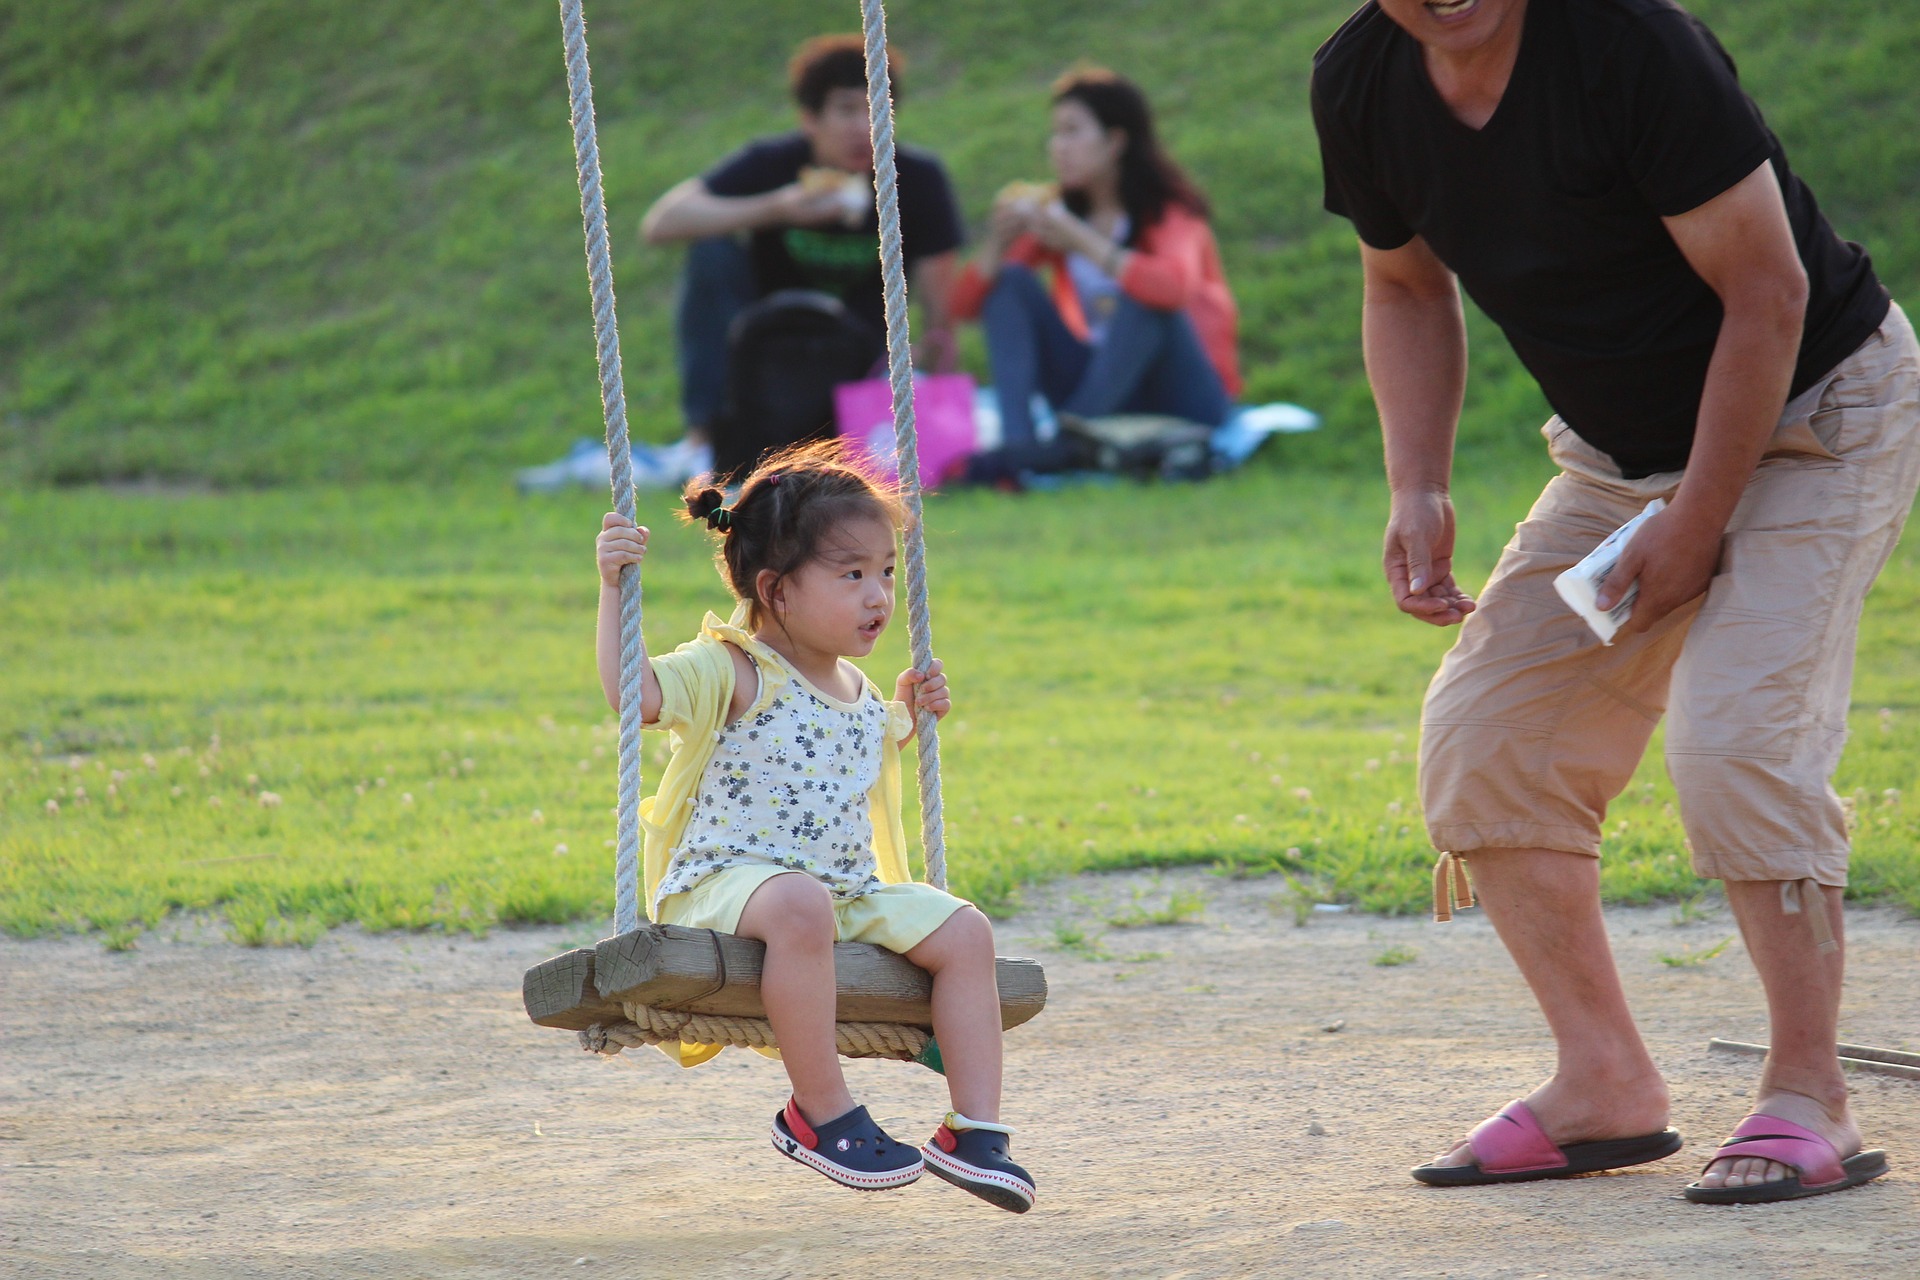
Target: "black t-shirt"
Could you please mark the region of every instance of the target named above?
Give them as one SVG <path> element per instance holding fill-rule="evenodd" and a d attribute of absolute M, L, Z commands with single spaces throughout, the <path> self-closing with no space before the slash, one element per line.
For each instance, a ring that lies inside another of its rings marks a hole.
<path fill-rule="evenodd" d="M 751 234 L 751 251 L 759 287 L 764 293 L 786 288 L 818 289 L 836 296 L 884 332 L 884 294 L 879 254 L 877 213 L 871 210 L 859 226 L 787 227 L 762 229 Z M 961 218 L 945 170 L 933 153 L 902 145 L 895 148 L 903 262 L 910 269 L 916 260 L 954 250 L 964 242 Z M 701 181 L 716 196 L 736 197 L 762 194 L 795 182 L 802 169 L 814 164 L 809 141 L 798 132 L 753 141 L 716 165 Z"/>
<path fill-rule="evenodd" d="M 1585 440 L 1611 455 L 1629 477 L 1681 468 L 1688 457 L 1705 376 L 1723 313 L 1718 297 L 1687 264 L 1660 219 L 1696 209 L 1771 159 L 1811 288 L 1792 392 L 1811 386 L 1871 334 L 1889 309 L 1865 251 L 1835 235 L 1737 79 L 1732 60 L 1703 24 L 1667 0 L 1529 0 L 1515 67 L 1499 107 L 1480 131 L 1459 123 L 1433 88 L 1419 44 L 1370 1 L 1316 53 L 1311 98 L 1322 151 L 1328 210 L 1349 218 L 1367 245 L 1390 250 L 1419 235 L 1503 331 L 1555 410 Z"/>

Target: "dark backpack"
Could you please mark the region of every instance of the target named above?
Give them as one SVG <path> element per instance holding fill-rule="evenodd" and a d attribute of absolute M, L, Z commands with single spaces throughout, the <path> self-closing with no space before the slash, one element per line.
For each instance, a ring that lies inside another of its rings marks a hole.
<path fill-rule="evenodd" d="M 750 305 L 737 316 L 729 329 L 727 386 L 719 419 L 711 427 L 715 474 L 724 477 L 743 472 L 766 453 L 804 441 L 830 437 L 834 432 L 834 386 L 867 377 L 884 354 L 884 341 L 874 328 L 831 295 L 811 290 L 781 290 Z"/>

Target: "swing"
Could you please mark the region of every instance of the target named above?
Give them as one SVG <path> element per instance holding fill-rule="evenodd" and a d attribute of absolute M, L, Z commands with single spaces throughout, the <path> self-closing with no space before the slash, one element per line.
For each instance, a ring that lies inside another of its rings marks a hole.
<path fill-rule="evenodd" d="M 631 565 L 620 575 L 621 652 L 615 936 L 536 964 L 523 979 L 523 1003 L 534 1024 L 577 1031 L 583 1049 L 607 1055 L 644 1043 L 777 1048 L 759 996 L 765 946 L 756 940 L 641 920 L 639 908 L 641 588 Z M 926 670 L 932 657 L 892 115 L 882 0 L 862 0 L 870 122 L 877 182 L 887 341 L 899 478 L 907 511 L 904 539 L 910 646 L 914 668 Z M 635 505 L 609 248 L 581 0 L 561 0 L 573 129 L 595 326 L 596 346 L 615 509 L 632 520 Z M 904 957 L 866 943 L 836 945 L 836 1046 L 844 1056 L 908 1059 L 941 1071 L 940 1051 L 931 1034 L 931 978 Z M 916 732 L 923 844 L 928 882 L 945 889 L 946 873 L 936 720 L 922 710 Z M 1042 1010 L 1047 992 L 1044 973 L 1037 961 L 1001 957 L 995 963 L 1004 1030 L 1026 1022 Z"/>

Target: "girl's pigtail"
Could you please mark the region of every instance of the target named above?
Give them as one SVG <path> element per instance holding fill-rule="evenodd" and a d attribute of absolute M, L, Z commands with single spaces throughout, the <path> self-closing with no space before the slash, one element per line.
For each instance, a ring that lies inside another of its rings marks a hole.
<path fill-rule="evenodd" d="M 685 495 L 686 510 L 691 520 L 705 522 L 710 529 L 726 532 L 730 528 L 732 512 L 725 506 L 725 494 L 715 487 L 704 487 Z"/>

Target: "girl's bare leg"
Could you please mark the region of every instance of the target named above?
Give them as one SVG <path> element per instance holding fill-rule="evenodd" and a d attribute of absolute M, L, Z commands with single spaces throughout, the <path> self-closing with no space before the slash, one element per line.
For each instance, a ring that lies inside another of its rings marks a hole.
<path fill-rule="evenodd" d="M 933 975 L 932 1016 L 949 1086 L 953 1109 L 972 1119 L 997 1123 L 1000 1117 L 1002 1074 L 1002 1031 L 991 923 L 976 907 L 962 907 L 917 946 L 905 953 L 906 958 Z"/>
<path fill-rule="evenodd" d="M 827 1123 L 855 1106 L 846 1084 L 835 1045 L 836 987 L 833 953 L 836 925 L 831 897 L 825 887 L 805 873 L 786 873 L 768 879 L 751 895 L 734 932 L 764 942 L 767 949 L 761 984 L 762 998 L 799 1108 L 811 1124 Z"/>

